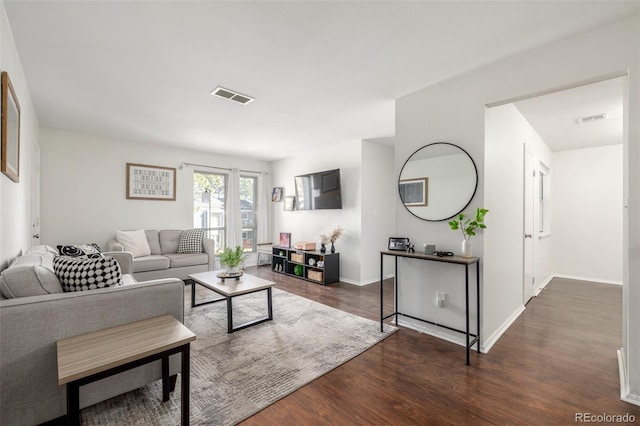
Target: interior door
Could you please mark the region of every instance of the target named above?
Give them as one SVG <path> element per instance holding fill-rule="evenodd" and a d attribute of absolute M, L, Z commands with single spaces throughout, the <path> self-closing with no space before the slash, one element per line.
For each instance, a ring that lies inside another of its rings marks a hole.
<path fill-rule="evenodd" d="M 529 151 L 525 144 L 524 149 L 524 192 L 523 190 L 524 197 L 523 204 L 524 208 L 523 229 L 523 251 L 524 255 L 523 264 L 523 304 L 525 304 L 533 297 L 534 293 L 535 278 L 534 273 L 534 218 L 535 159 L 534 155 Z"/>

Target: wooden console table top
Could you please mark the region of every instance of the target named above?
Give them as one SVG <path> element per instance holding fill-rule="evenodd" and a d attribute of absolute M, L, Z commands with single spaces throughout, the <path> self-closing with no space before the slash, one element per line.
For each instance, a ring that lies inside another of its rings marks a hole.
<path fill-rule="evenodd" d="M 156 317 L 106 329 L 61 340 L 57 342 L 58 375 L 58 384 L 61 385 L 126 364 L 130 362 L 174 348 L 196 340 L 196 335 L 170 314 Z"/>
<path fill-rule="evenodd" d="M 380 254 L 400 257 L 415 258 L 420 259 L 429 260 L 448 263 L 452 263 L 466 265 L 474 264 L 479 262 L 479 258 L 475 257 L 464 257 L 456 255 L 452 256 L 446 256 L 428 255 L 420 252 L 410 253 L 405 251 L 397 250 L 382 250 Z"/>

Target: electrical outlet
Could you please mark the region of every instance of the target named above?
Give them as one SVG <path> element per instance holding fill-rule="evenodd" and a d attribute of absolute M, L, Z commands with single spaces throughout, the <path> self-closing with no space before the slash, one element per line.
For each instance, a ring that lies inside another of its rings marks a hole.
<path fill-rule="evenodd" d="M 440 308 L 445 307 L 446 298 L 447 294 L 445 292 L 437 291 L 436 293 L 436 297 L 435 304 L 436 302 L 436 307 Z"/>

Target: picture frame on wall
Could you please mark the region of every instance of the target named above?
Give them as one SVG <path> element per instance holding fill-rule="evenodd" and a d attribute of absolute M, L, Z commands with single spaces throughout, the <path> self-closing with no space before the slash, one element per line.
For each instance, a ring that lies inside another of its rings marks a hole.
<path fill-rule="evenodd" d="M 428 177 L 418 178 L 402 180 L 399 181 L 399 187 L 400 197 L 405 206 L 428 206 Z"/>
<path fill-rule="evenodd" d="M 272 191 L 272 201 L 275 202 L 280 202 L 282 201 L 283 191 L 284 188 L 280 187 L 274 187 Z"/>
<path fill-rule="evenodd" d="M 16 183 L 19 182 L 20 140 L 20 106 L 13 86 L 7 72 L 3 71 L 0 76 L 1 84 L 1 112 L 0 139 L 1 143 L 0 154 L 0 171 Z"/>
<path fill-rule="evenodd" d="M 294 210 L 295 202 L 295 196 L 287 196 L 286 198 L 285 196 L 284 210 L 287 211 L 292 211 Z"/>
<path fill-rule="evenodd" d="M 291 233 L 282 233 L 282 232 L 278 235 L 280 235 L 279 240 L 279 244 L 281 247 L 290 248 L 291 242 Z"/>
<path fill-rule="evenodd" d="M 139 164 L 131 163 L 127 163 L 126 190 L 126 198 L 136 200 L 155 200 L 176 201 L 176 168 Z"/>

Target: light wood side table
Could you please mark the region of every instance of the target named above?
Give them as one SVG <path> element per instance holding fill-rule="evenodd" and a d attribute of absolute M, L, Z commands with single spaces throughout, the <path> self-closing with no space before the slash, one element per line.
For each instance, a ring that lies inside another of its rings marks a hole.
<path fill-rule="evenodd" d="M 176 353 L 181 353 L 181 425 L 189 425 L 190 343 L 196 339 L 196 335 L 170 314 L 156 317 L 64 339 L 57 342 L 58 385 L 66 385 L 67 393 L 67 418 L 69 424 L 80 424 L 79 391 L 80 386 L 102 379 L 156 360 L 162 360 L 163 401 L 169 400 L 169 356 Z"/>

